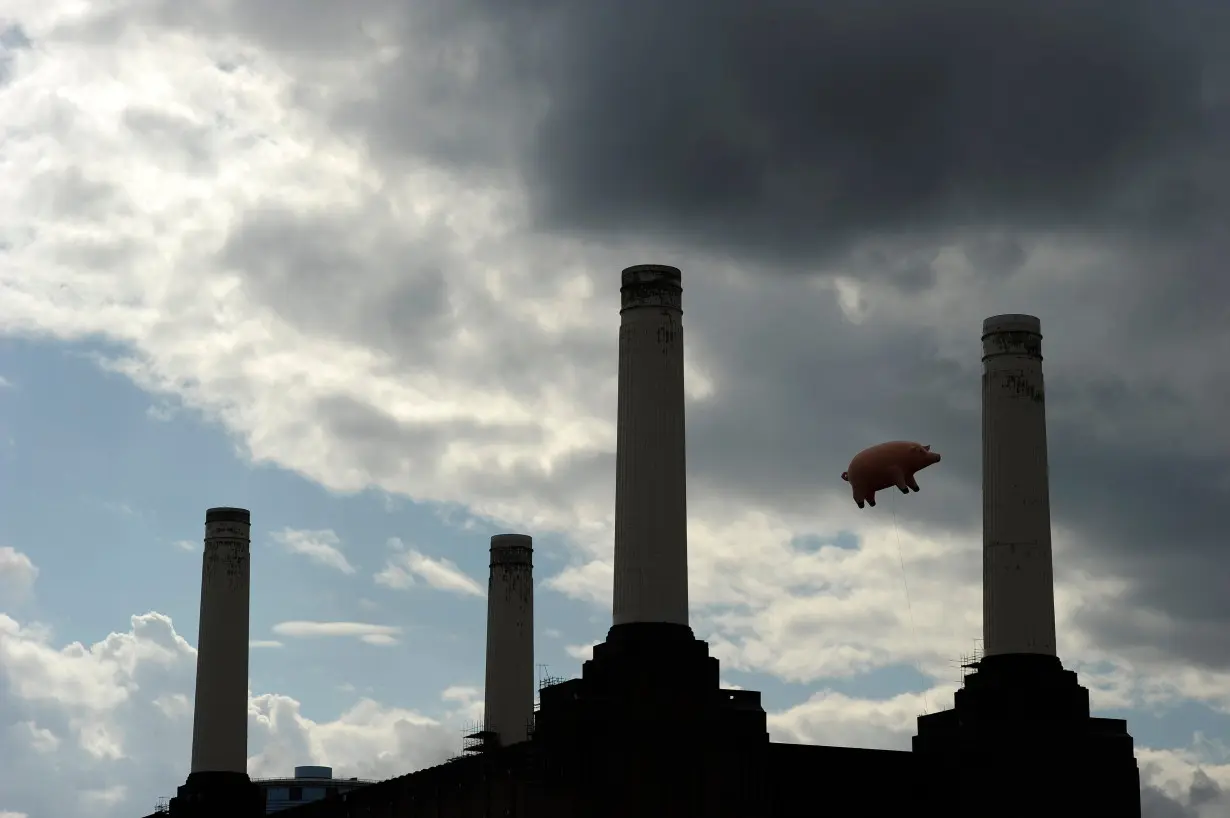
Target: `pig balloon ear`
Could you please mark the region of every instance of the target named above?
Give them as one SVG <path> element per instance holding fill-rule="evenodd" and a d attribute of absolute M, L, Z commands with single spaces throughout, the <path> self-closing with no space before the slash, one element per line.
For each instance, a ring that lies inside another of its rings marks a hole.
<path fill-rule="evenodd" d="M 926 445 L 922 448 L 926 451 L 930 451 L 931 450 L 931 446 L 930 445 Z"/>

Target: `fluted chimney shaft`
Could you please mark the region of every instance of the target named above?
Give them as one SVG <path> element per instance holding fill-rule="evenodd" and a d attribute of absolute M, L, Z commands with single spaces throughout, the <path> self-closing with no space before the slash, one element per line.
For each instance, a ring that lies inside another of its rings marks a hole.
<path fill-rule="evenodd" d="M 1056 654 L 1056 630 L 1049 500 L 1047 442 L 1040 323 L 1035 316 L 1010 314 L 985 319 L 982 338 L 983 348 L 984 651 L 987 656 L 1006 654 Z"/>
<path fill-rule="evenodd" d="M 505 746 L 526 740 L 534 709 L 534 637 L 532 557 L 532 538 L 526 535 L 502 534 L 491 537 L 487 633 L 484 729 L 497 735 L 501 744 Z"/>
<path fill-rule="evenodd" d="M 619 354 L 613 624 L 650 623 L 688 624 L 687 520 L 686 515 L 684 362 L 680 270 L 664 265 L 638 265 L 623 270 Z"/>
<path fill-rule="evenodd" d="M 191 772 L 229 772 L 246 774 L 247 746 L 250 575 L 250 511 L 236 508 L 211 508 L 206 513 L 197 656 L 197 666 Z"/>

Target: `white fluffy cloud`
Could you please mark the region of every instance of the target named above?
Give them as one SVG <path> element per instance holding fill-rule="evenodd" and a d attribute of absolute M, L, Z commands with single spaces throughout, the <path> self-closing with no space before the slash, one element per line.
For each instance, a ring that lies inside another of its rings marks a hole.
<path fill-rule="evenodd" d="M 164 616 L 154 613 L 133 617 L 130 629 L 88 647 L 78 644 L 56 647 L 49 632 L 5 618 L 0 636 L 0 657 L 4 667 L 3 712 L 14 716 L 0 728 L 0 741 L 14 764 L 0 772 L 0 787 L 8 806 L 33 817 L 90 809 L 101 818 L 126 818 L 147 812 L 156 796 L 166 794 L 184 778 L 191 728 L 191 681 L 195 653 Z M 303 716 L 294 697 L 271 693 L 252 695 L 249 707 L 249 772 L 257 777 L 281 775 L 306 759 L 333 766 L 341 774 L 372 778 L 389 777 L 441 761 L 455 751 L 455 724 L 476 719 L 482 708 L 479 690 L 459 686 L 442 692 L 454 723 L 361 699 L 331 722 L 317 722 Z M 824 691 L 795 707 L 769 716 L 774 740 L 899 749 L 906 747 L 923 704 L 919 694 L 905 694 L 881 701 L 862 700 Z M 1188 751 L 1139 750 L 1147 802 L 1156 805 L 1149 818 L 1177 815 L 1205 818 L 1226 807 L 1230 773 L 1224 748 L 1197 737 Z M 37 786 L 52 775 L 71 776 L 79 789 Z M 932 703 L 951 695 L 951 686 L 929 692 Z M 1176 804 L 1189 812 L 1164 812 Z"/>
<path fill-rule="evenodd" d="M 28 556 L 9 546 L 0 546 L 0 602 L 15 603 L 22 600 L 28 593 L 38 575 L 38 570 Z"/>
<path fill-rule="evenodd" d="M 421 580 L 434 589 L 465 595 L 483 597 L 485 592 L 480 584 L 461 570 L 455 563 L 446 559 L 430 557 L 413 548 L 406 547 L 397 537 L 389 540 L 389 546 L 394 552 L 388 559 L 383 569 L 374 575 L 374 580 L 377 584 L 396 589 L 407 589 Z"/>
<path fill-rule="evenodd" d="M 368 644 L 385 646 L 397 644 L 397 638 L 401 632 L 401 627 L 355 622 L 332 622 L 288 621 L 275 624 L 271 630 L 277 635 L 296 638 L 335 637 L 350 637 L 357 638 Z"/>
<path fill-rule="evenodd" d="M 542 480 L 578 455 L 609 447 L 613 425 L 596 410 L 614 387 L 611 375 L 569 360 L 567 350 L 592 345 L 613 323 L 611 312 L 591 291 L 579 247 L 525 244 L 510 258 L 505 240 L 517 227 L 521 206 L 514 190 L 471 187 L 422 163 L 411 163 L 397 179 L 385 178 L 365 160 L 363 148 L 289 101 L 309 89 L 270 56 L 240 42 L 122 27 L 121 41 L 98 47 L 89 41 L 94 11 L 55 1 L 22 11 L 21 23 L 37 47 L 16 52 L 13 76 L 0 92 L 6 183 L 0 195 L 7 247 L 0 259 L 0 321 L 9 330 L 69 339 L 101 334 L 132 350 L 108 365 L 169 400 L 207 413 L 239 432 L 255 460 L 281 463 L 342 492 L 375 485 L 422 500 L 465 501 L 472 510 L 541 527 L 605 518 L 598 505 L 586 508 L 535 492 Z M 503 353 L 541 367 L 542 377 L 510 379 L 490 354 L 493 337 L 520 338 Z M 406 301 L 473 316 L 464 326 L 413 314 L 372 317 L 369 311 Z M 320 67 L 329 88 L 350 87 L 355 65 Z M 319 240 L 296 262 L 277 249 Z M 286 279 L 318 275 L 321 289 Z M 538 496 L 536 512 L 527 519 L 528 499 Z M 121 2 L 113 13 L 138 13 Z M 414 265 L 388 261 L 420 257 Z"/>
<path fill-rule="evenodd" d="M 296 759 L 310 759 L 335 768 L 336 774 L 371 779 L 391 778 L 411 770 L 440 763 L 458 751 L 456 727 L 407 709 L 387 707 L 369 699 L 361 699 L 334 720 L 326 723 L 315 722 L 301 715 L 299 702 L 285 695 L 266 694 L 253 697 L 250 702 L 250 747 L 262 747 L 249 760 L 249 773 L 255 777 L 287 776 Z"/>
<path fill-rule="evenodd" d="M 600 643 L 596 642 L 583 645 L 569 645 L 565 646 L 565 652 L 570 656 L 580 662 L 583 662 L 592 659 L 594 647 Z"/>
<path fill-rule="evenodd" d="M 0 747 L 13 763 L 0 769 L 1 806 L 16 815 L 42 816 L 86 811 L 101 818 L 128 818 L 149 811 L 156 796 L 168 795 L 185 777 L 191 730 L 195 652 L 164 615 L 153 612 L 132 617 L 128 631 L 113 633 L 97 643 L 59 645 L 50 629 L 0 614 Z M 282 693 L 252 693 L 249 704 L 249 773 L 257 777 L 284 775 L 294 765 L 308 760 L 333 766 L 339 774 L 381 779 L 440 762 L 456 751 L 456 725 L 477 719 L 481 713 L 481 690 L 456 685 L 441 692 L 443 718 L 360 698 L 332 721 L 317 722 L 302 715 L 299 701 Z M 907 748 L 917 714 L 951 699 L 952 685 L 876 701 L 822 691 L 796 706 L 769 716 L 774 740 L 885 748 Z M 1205 818 L 1230 803 L 1230 755 L 1224 745 L 1196 735 L 1190 748 L 1182 751 L 1139 750 L 1152 816 L 1182 815 Z M 388 636 L 394 629 L 360 623 L 287 622 L 274 629 L 287 636 Z M 78 782 L 75 788 L 48 788 L 40 784 L 52 777 Z M 568 650 L 583 660 L 588 645 Z"/>
<path fill-rule="evenodd" d="M 523 195 L 505 179 L 478 186 L 412 157 L 394 174 L 374 165 L 361 144 L 326 126 L 320 94 L 357 93 L 365 63 L 307 65 L 236 40 L 130 28 L 118 46 L 91 46 L 89 12 L 53 2 L 31 10 L 27 30 L 39 48 L 19 52 L 12 81 L 0 93 L 0 116 L 12 165 L 0 194 L 0 222 L 14 225 L 11 249 L 0 258 L 0 324 L 68 339 L 97 333 L 124 344 L 130 354 L 109 364 L 151 391 L 217 418 L 245 442 L 252 457 L 293 469 L 339 491 L 375 485 L 391 493 L 457 504 L 528 531 L 567 531 L 577 559 L 549 586 L 584 599 L 610 598 L 614 290 L 596 291 L 592 269 L 618 269 L 623 254 L 569 239 L 547 240 L 528 231 Z M 698 481 L 690 497 L 693 603 L 721 658 L 731 666 L 803 681 L 907 660 L 941 673 L 978 633 L 975 553 L 968 530 L 921 537 L 820 493 L 810 515 Z M 375 575 L 377 583 L 400 589 L 415 583 L 479 598 L 485 589 L 448 562 L 402 546 Z M 284 545 L 339 570 L 353 568 L 326 533 L 286 532 Z M 723 385 L 706 373 L 703 345 L 689 346 L 694 405 L 705 405 Z M 863 534 L 863 550 L 801 547 L 801 538 L 831 538 L 843 532 Z M 748 284 L 735 270 L 714 264 L 737 294 Z M 972 316 L 984 308 L 981 296 L 958 305 Z M 909 600 L 895 550 L 901 536 Z M 832 295 L 819 286 L 810 295 L 818 303 Z"/>
<path fill-rule="evenodd" d="M 319 565 L 333 569 L 345 574 L 353 574 L 356 570 L 341 551 L 341 541 L 333 530 L 300 530 L 285 528 L 271 533 L 272 538 L 288 553 L 300 555 Z"/>
<path fill-rule="evenodd" d="M 0 809 L 35 817 L 87 813 L 104 818 L 129 818 L 150 812 L 157 797 L 170 795 L 186 776 L 191 734 L 195 649 L 180 636 L 167 616 L 152 612 L 132 617 L 128 628 L 93 644 L 59 643 L 51 629 L 0 614 L 0 754 L 7 760 L 0 772 Z M 301 715 L 299 701 L 287 694 L 254 692 L 249 701 L 249 772 L 257 777 L 286 775 L 294 765 L 310 761 L 335 767 L 339 774 L 382 779 L 442 761 L 456 751 L 457 724 L 474 716 L 474 692 L 458 687 L 443 692 L 439 718 L 361 698 L 330 722 L 318 722 Z M 351 623 L 287 623 L 294 635 L 337 632 L 364 637 L 388 636 L 388 629 Z M 73 782 L 72 786 L 46 787 L 52 781 Z"/>
<path fill-rule="evenodd" d="M 225 30 L 218 5 L 205 25 L 175 29 L 141 17 L 148 4 L 18 0 L 11 8 L 34 47 L 16 50 L 0 90 L 0 242 L 0 325 L 4 331 L 67 340 L 102 336 L 127 352 L 104 363 L 154 394 L 159 418 L 186 408 L 223 423 L 255 461 L 277 464 L 341 492 L 376 486 L 392 495 L 456 505 L 527 531 L 568 531 L 574 560 L 549 586 L 580 599 L 609 602 L 614 388 L 614 283 L 592 271 L 619 269 L 630 248 L 534 234 L 523 192 L 511 176 L 451 174 L 417 155 L 379 166 L 365 141 L 330 124 L 330 115 L 370 93 L 367 78 L 397 54 L 378 24 L 363 28 L 361 57 L 282 54 Z M 775 496 L 696 480 L 691 497 L 692 596 L 698 625 L 725 666 L 807 683 L 907 661 L 939 679 L 978 633 L 978 550 L 973 531 L 900 528 L 886 515 L 861 515 L 802 480 Z M 0 617 L 7 741 L 16 742 L 0 808 L 47 814 L 131 815 L 181 777 L 189 727 L 192 651 L 165 617 L 150 612 L 98 644 L 59 646 L 52 632 L 12 616 Z M 710 301 L 762 299 L 761 324 L 711 330 L 707 340 L 727 353 L 802 312 L 793 325 L 812 333 L 812 316 L 835 298 L 848 321 L 947 322 L 935 335 L 942 360 L 967 359 L 967 332 L 1005 293 L 1028 304 L 1035 290 L 972 282 L 953 249 L 938 260 L 941 287 L 909 299 L 845 275 L 808 289 L 758 283 L 717 259 L 690 260 L 710 272 Z M 261 694 L 251 700 L 254 772 L 280 773 L 307 756 L 362 776 L 398 773 L 434 757 L 448 731 L 424 717 L 362 701 L 333 723 L 311 723 L 285 695 Z M 1230 708 L 1230 677 L 1147 654 L 1101 652 L 1073 618 L 1078 608 L 1112 610 L 1123 585 L 1111 572 L 1091 572 L 1059 585 L 1064 650 L 1091 663 L 1081 671 L 1100 707 L 1193 700 Z M 772 719 L 776 736 L 871 746 L 900 746 L 920 707 L 916 693 L 872 703 L 823 692 Z M 1199 774 L 1224 782 L 1224 771 L 1199 748 L 1187 753 L 1142 753 L 1160 793 L 1193 809 L 1208 809 Z M 481 598 L 484 588 L 452 564 L 400 545 L 374 580 L 395 589 L 416 584 Z M 397 628 L 356 622 L 285 622 L 273 629 L 282 638 L 342 637 L 393 645 Z M 693 407 L 707 407 L 732 388 L 705 359 L 705 344 L 689 342 L 688 385 Z M 1095 251 L 1076 242 L 1042 246 L 1030 264 L 1047 270 L 1028 285 L 1045 290 Z M 286 532 L 284 547 L 342 572 L 355 570 L 326 532 Z M 27 592 L 36 570 L 18 551 L 0 550 L 0 570 L 14 594 Z M 1171 351 L 1159 348 L 1132 376 L 1167 383 Z M 53 770 L 72 770 L 77 791 L 33 788 Z M 728 440 L 758 446 L 764 427 L 749 422 L 729 431 Z M 1075 558 L 1074 535 L 1060 531 L 1059 552 Z M 634 252 L 670 260 L 663 248 L 640 242 Z M 1103 363 L 1093 352 L 1073 365 L 1083 373 Z M 1104 434 L 1158 439 L 1139 429 L 1114 429 Z M 471 709 L 474 700 L 453 689 L 447 701 Z M 1074 358 L 1098 345 L 1077 334 Z M 1078 329 L 1094 335 L 1111 330 L 1086 320 Z M 933 708 L 950 688 L 928 692 Z M 1201 415 L 1199 428 L 1225 427 Z"/>

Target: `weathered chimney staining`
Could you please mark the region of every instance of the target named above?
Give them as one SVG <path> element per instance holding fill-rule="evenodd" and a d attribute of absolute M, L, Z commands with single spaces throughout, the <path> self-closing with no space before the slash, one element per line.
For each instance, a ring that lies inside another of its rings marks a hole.
<path fill-rule="evenodd" d="M 681 272 L 675 267 L 648 264 L 629 267 L 622 272 L 622 302 L 619 347 L 613 626 L 636 623 L 665 623 L 688 626 L 688 577 L 685 454 L 685 410 Z"/>
<path fill-rule="evenodd" d="M 1040 322 L 1035 316 L 1008 314 L 985 319 L 983 330 L 983 415 L 984 649 L 987 656 L 1006 654 L 1056 654 L 1056 631 L 1049 501 L 1047 444 Z"/>
<path fill-rule="evenodd" d="M 504 534 L 492 536 L 490 544 L 490 573 L 488 597 L 484 730 L 497 736 L 503 746 L 526 740 L 534 706 L 534 602 L 532 568 L 532 538 L 526 535 Z"/>

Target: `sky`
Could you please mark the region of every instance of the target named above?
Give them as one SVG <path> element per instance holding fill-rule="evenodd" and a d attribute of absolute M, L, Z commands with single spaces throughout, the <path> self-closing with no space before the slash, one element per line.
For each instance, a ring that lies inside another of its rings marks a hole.
<path fill-rule="evenodd" d="M 961 660 L 980 637 L 979 336 L 983 317 L 1012 311 L 1039 315 L 1045 338 L 1059 654 L 1089 688 L 1098 715 L 1126 718 L 1136 741 L 1146 818 L 1206 818 L 1230 811 L 1230 597 L 1225 592 L 1225 509 L 1230 506 L 1230 276 L 1230 6 L 1218 0 L 760 2 L 701 0 L 298 0 L 4 0 L 0 8 L 0 751 L 0 818 L 145 815 L 188 774 L 204 509 L 232 504 L 253 509 L 249 773 L 286 776 L 296 764 L 327 764 L 346 777 L 384 778 L 447 759 L 481 711 L 488 539 L 495 532 L 531 533 L 535 540 L 536 660 L 543 675 L 569 677 L 610 625 L 619 269 L 650 261 L 682 267 L 687 348 L 690 596 L 693 628 L 721 661 L 723 683 L 762 690 L 774 740 L 906 749 L 919 714 L 951 705 Z M 945 459 L 919 476 L 922 492 L 858 511 L 839 475 L 861 447 L 899 437 L 931 444 Z"/>

